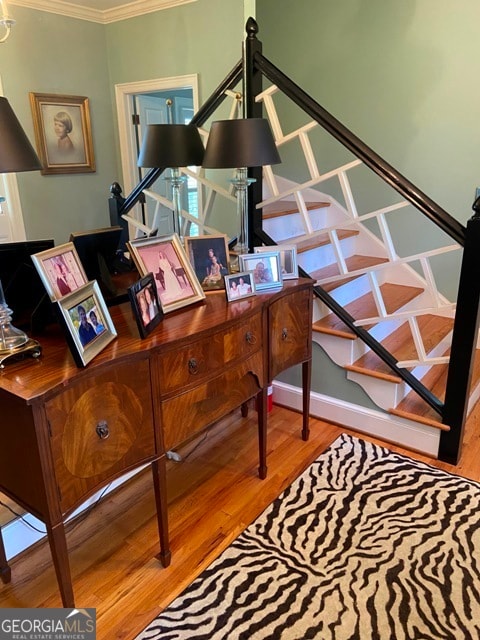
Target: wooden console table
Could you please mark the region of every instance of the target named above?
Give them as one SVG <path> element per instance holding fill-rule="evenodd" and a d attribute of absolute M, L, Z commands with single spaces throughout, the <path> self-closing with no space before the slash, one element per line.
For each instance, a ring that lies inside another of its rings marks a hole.
<path fill-rule="evenodd" d="M 279 372 L 302 362 L 303 390 L 303 438 L 307 440 L 311 370 L 312 281 L 307 279 L 285 281 L 283 289 L 227 303 L 224 292 L 209 293 L 205 301 L 167 315 L 157 329 L 145 340 L 140 340 L 130 306 L 126 303 L 110 309 L 118 337 L 84 369 L 77 369 L 59 328 L 55 326 L 40 341 L 43 348 L 42 358 L 10 364 L 0 374 L 0 490 L 45 523 L 63 606 L 75 607 L 64 524 L 66 518 L 90 496 L 113 480 L 146 463 L 151 463 L 157 511 L 160 545 L 159 557 L 164 567 L 170 563 L 166 487 L 166 451 L 172 450 L 253 397 L 257 396 L 259 447 L 259 477 L 267 477 L 266 452 L 267 385 Z M 6 584 L 11 578 L 0 531 L 0 576 Z"/>

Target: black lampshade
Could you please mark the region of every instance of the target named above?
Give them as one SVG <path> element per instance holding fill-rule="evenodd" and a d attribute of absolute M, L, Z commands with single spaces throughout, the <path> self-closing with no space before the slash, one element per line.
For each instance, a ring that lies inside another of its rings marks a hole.
<path fill-rule="evenodd" d="M 210 168 L 228 168 L 255 167 L 280 163 L 281 161 L 269 123 L 266 119 L 258 118 L 247 118 L 245 119 L 221 120 L 212 123 L 203 162 L 203 167 Z"/>
<path fill-rule="evenodd" d="M 0 97 L 0 173 L 11 173 L 41 169 L 41 164 L 33 148 L 12 109 L 8 101 L 5 97 Z"/>
<path fill-rule="evenodd" d="M 198 166 L 202 164 L 204 149 L 198 129 L 194 125 L 176 124 L 153 124 L 147 126 L 138 160 L 138 166 L 148 168 L 175 168 L 193 165 Z"/>

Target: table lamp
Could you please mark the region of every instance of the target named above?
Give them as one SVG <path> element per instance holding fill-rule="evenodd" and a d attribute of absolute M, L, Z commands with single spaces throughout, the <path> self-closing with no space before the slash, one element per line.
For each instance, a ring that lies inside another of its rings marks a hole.
<path fill-rule="evenodd" d="M 181 237 L 182 223 L 180 196 L 180 188 L 186 177 L 181 174 L 179 167 L 198 166 L 202 164 L 204 149 L 198 129 L 194 125 L 178 124 L 152 124 L 147 126 L 138 160 L 138 167 L 149 168 L 171 169 L 172 198 L 174 210 L 174 230 Z"/>
<path fill-rule="evenodd" d="M 236 190 L 237 204 L 237 222 L 238 226 L 237 245 L 237 253 L 248 253 L 249 247 L 247 192 L 248 186 L 256 180 L 247 177 L 247 168 L 277 164 L 281 161 L 268 120 L 261 118 L 240 118 L 229 120 L 222 120 L 213 122 L 210 131 L 202 166 L 206 168 L 232 168 L 236 169 L 235 177 L 231 181 Z"/>
<path fill-rule="evenodd" d="M 41 169 L 41 164 L 25 133 L 6 98 L 0 96 L 0 173 L 10 173 Z M 11 324 L 12 312 L 6 302 L 2 286 L 0 281 L 0 367 L 3 366 L 4 359 L 24 348 L 31 349 L 30 343 L 34 342 L 36 351 L 39 343 L 31 341 L 24 332 L 16 328 Z"/>

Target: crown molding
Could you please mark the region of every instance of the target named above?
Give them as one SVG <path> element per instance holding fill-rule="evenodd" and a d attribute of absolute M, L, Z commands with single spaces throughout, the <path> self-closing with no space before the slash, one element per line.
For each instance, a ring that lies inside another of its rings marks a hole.
<path fill-rule="evenodd" d="M 62 0 L 9 0 L 9 4 L 43 11 L 98 23 L 105 24 L 127 19 L 197 1 L 198 0 L 136 0 L 112 9 L 104 10 L 100 10 L 74 4 L 70 2 Z"/>

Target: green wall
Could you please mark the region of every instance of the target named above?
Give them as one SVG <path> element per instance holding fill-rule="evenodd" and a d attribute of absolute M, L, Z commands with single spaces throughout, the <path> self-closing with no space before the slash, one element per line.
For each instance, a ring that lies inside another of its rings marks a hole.
<path fill-rule="evenodd" d="M 257 0 L 256 16 L 259 26 L 264 55 L 378 153 L 462 223 L 469 219 L 476 186 L 480 184 L 478 167 L 480 86 L 476 80 L 480 50 L 477 27 L 480 22 L 480 3 L 476 0 L 461 0 L 454 4 L 446 0 L 283 0 Z"/>
<path fill-rule="evenodd" d="M 11 5 L 11 12 L 16 22 L 8 42 L 0 46 L 0 73 L 4 91 L 33 144 L 34 132 L 28 94 L 32 92 L 88 96 L 90 104 L 96 172 L 89 174 L 42 176 L 38 171 L 17 175 L 27 237 L 31 239 L 53 237 L 57 244 L 67 241 L 70 232 L 109 225 L 108 205 L 109 187 L 113 181 L 122 181 L 113 86 L 117 83 L 140 81 L 179 75 L 199 73 L 200 103 L 208 96 L 240 58 L 244 30 L 243 0 L 199 0 L 192 3 L 105 25 Z"/>
<path fill-rule="evenodd" d="M 28 239 L 53 237 L 57 244 L 67 240 L 71 231 L 100 227 L 109 224 L 107 202 L 109 184 L 115 175 L 116 160 L 113 141 L 114 132 L 108 82 L 108 71 L 104 27 L 94 23 L 58 16 L 54 14 L 18 7 L 12 4 L 11 11 L 17 22 L 8 41 L 0 47 L 0 70 L 4 91 L 33 144 L 35 140 L 28 92 L 89 96 L 90 102 L 93 140 L 97 171 L 89 174 L 43 176 L 38 172 L 17 174 L 20 196 Z"/>
<path fill-rule="evenodd" d="M 480 88 L 476 80 L 480 48 L 476 30 L 480 20 L 480 5 L 477 0 L 461 0 L 454 5 L 445 0 L 282 0 L 256 0 L 256 17 L 264 55 L 318 102 L 405 176 L 463 224 L 472 214 L 471 207 L 480 177 L 478 167 Z M 373 406 L 361 389 L 345 380 L 345 373 L 316 348 L 312 389 L 367 406 Z M 395 239 L 400 249 L 407 244 L 411 253 L 423 250 L 426 234 L 436 243 L 440 231 L 406 210 L 395 226 Z M 359 212 L 364 213 L 381 205 L 375 180 L 359 172 L 353 180 L 354 196 L 359 197 Z M 277 171 L 293 179 L 302 180 L 305 176 L 298 152 L 286 148 Z M 335 166 L 335 161 L 342 158 L 342 153 L 319 133 L 322 152 L 320 170 L 324 172 Z M 286 132 L 304 122 L 289 102 L 279 100 L 282 125 Z M 453 267 L 448 255 L 437 268 L 440 274 L 457 273 L 457 263 Z M 299 384 L 299 370 L 286 372 L 282 379 L 293 384 Z M 449 297 L 455 290 L 455 284 L 439 280 L 440 286 Z"/>

